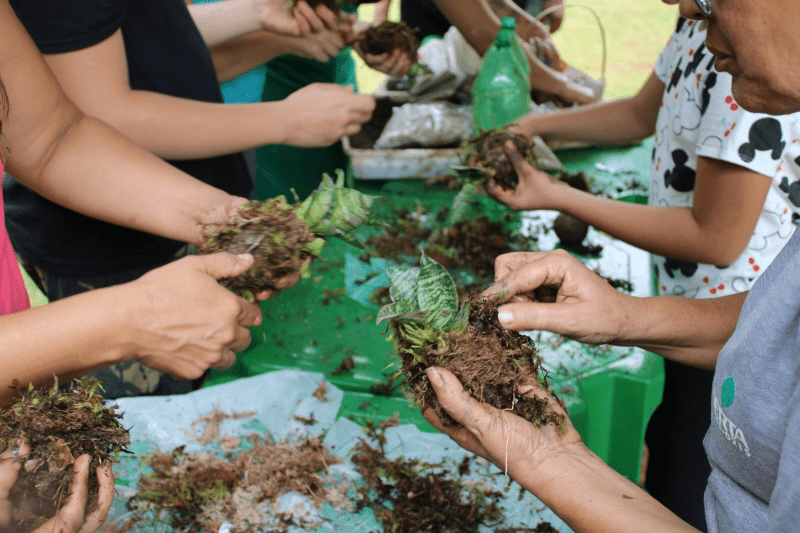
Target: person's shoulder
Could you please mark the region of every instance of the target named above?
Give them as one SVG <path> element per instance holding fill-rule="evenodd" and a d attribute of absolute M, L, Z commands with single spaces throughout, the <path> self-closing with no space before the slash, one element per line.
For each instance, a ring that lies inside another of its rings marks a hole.
<path fill-rule="evenodd" d="M 99 43 L 108 38 L 121 27 L 127 12 L 128 0 L 82 0 L 79 7 L 70 3 L 57 0 L 39 0 L 35 2 L 20 0 L 11 0 L 11 6 L 43 54 L 64 53 L 84 49 Z"/>

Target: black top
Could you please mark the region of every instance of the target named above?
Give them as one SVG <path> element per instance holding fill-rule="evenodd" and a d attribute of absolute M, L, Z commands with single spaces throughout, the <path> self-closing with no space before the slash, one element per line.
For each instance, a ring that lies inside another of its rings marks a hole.
<path fill-rule="evenodd" d="M 125 45 L 131 87 L 189 99 L 211 102 L 223 102 L 210 53 L 190 16 L 184 0 L 83 0 L 79 3 L 60 0 L 12 0 L 11 5 L 43 53 L 60 53 L 83 49 L 103 41 L 121 27 Z M 50 202 L 6 175 L 3 181 L 7 227 L 14 249 L 26 259 L 43 268 L 69 275 L 106 275 L 117 271 L 164 264 L 184 244 L 89 218 Z M 204 182 L 235 195 L 247 197 L 252 193 L 252 182 L 241 154 L 199 160 L 171 161 L 171 164 Z"/>

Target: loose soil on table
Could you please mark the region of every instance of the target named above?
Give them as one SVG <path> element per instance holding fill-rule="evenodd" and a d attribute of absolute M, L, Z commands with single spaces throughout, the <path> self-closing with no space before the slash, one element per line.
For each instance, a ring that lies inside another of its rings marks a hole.
<path fill-rule="evenodd" d="M 76 380 L 68 390 L 61 390 L 56 386 L 48 388 L 17 388 L 19 396 L 15 403 L 0 413 L 0 451 L 19 444 L 24 439 L 30 444 L 31 450 L 9 497 L 14 514 L 9 531 L 32 531 L 57 514 L 68 498 L 72 481 L 74 461 L 82 454 L 91 454 L 87 507 L 87 513 L 95 509 L 98 502 L 98 481 L 95 473 L 96 467 L 105 462 L 116 462 L 118 452 L 127 452 L 126 447 L 129 443 L 129 433 L 120 423 L 121 416 L 114 411 L 116 406 L 106 407 L 99 393 L 101 389 L 98 380 L 88 378 L 81 381 Z"/>
<path fill-rule="evenodd" d="M 509 235 L 503 228 L 503 222 L 491 221 L 485 217 L 459 222 L 451 226 L 435 228 L 423 224 L 419 221 L 429 213 L 424 210 L 410 211 L 400 209 L 392 226 L 379 235 L 366 239 L 365 247 L 369 255 L 380 257 L 402 264 L 414 261 L 419 252 L 420 245 L 424 244 L 426 255 L 449 269 L 468 272 L 475 280 L 474 284 L 465 285 L 456 277 L 457 284 L 460 294 L 465 295 L 478 287 L 485 287 L 493 281 L 495 259 L 498 255 L 530 248 L 532 240 L 519 235 Z M 437 213 L 436 220 L 443 221 L 447 216 L 447 209 L 444 208 Z"/>
<path fill-rule="evenodd" d="M 561 428 L 565 422 L 563 416 L 555 414 L 544 399 L 521 397 L 518 390 L 535 379 L 544 390 L 549 390 L 546 372 L 540 365 L 540 360 L 531 338 L 503 328 L 498 321 L 496 301 L 474 294 L 466 299 L 470 306 L 468 324 L 464 331 L 456 333 L 435 331 L 427 327 L 423 332 L 418 325 L 395 321 L 391 321 L 396 354 L 400 357 L 402 372 L 421 409 L 431 408 L 447 426 L 458 424 L 440 406 L 435 393 L 429 385 L 425 371 L 428 367 L 435 366 L 447 368 L 457 377 L 474 398 L 499 409 L 510 410 L 535 425 L 554 424 Z"/>
<path fill-rule="evenodd" d="M 128 502 L 128 507 L 137 511 L 169 510 L 170 524 L 175 530 L 189 533 L 216 532 L 225 521 L 233 525 L 230 533 L 248 533 L 262 530 L 268 519 L 271 530 L 284 531 L 291 526 L 313 528 L 320 524 L 304 522 L 291 513 L 281 513 L 271 507 L 281 495 L 294 491 L 308 497 L 318 505 L 329 503 L 337 507 L 352 509 L 354 504 L 343 495 L 348 487 L 344 484 L 334 484 L 327 467 L 342 461 L 331 455 L 318 436 L 295 442 L 271 442 L 268 434 L 266 439 L 253 434 L 249 439 L 253 448 L 228 453 L 222 458 L 205 452 L 188 454 L 180 447 L 171 452 L 157 452 L 148 459 L 154 473 L 141 476 L 137 495 Z M 145 515 L 141 514 L 135 520 L 146 520 Z M 135 521 L 128 524 L 129 528 L 135 526 Z M 269 516 L 264 513 L 265 504 Z"/>

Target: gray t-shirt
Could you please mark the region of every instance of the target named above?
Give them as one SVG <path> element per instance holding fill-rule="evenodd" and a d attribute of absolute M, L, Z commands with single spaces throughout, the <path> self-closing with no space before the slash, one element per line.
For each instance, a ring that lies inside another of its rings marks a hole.
<path fill-rule="evenodd" d="M 719 354 L 712 390 L 712 425 L 703 441 L 713 469 L 705 495 L 705 507 L 710 532 L 800 532 L 800 233 L 795 231 L 788 243 L 753 286 L 745 302 L 734 334 Z"/>

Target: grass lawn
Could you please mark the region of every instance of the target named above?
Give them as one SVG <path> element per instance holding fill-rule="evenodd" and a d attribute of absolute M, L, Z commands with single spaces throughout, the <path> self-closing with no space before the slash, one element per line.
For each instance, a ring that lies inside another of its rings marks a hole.
<path fill-rule="evenodd" d="M 596 11 L 605 29 L 607 44 L 606 85 L 605 97 L 612 99 L 628 96 L 635 93 L 646 80 L 659 53 L 674 28 L 678 12 L 677 6 L 666 5 L 657 0 L 593 0 L 585 4 Z M 563 26 L 553 36 L 559 52 L 566 62 L 596 78 L 601 76 L 602 43 L 598 25 L 591 13 L 584 9 L 567 7 Z M 373 92 L 385 75 L 367 67 L 355 54 L 360 92 Z M 359 9 L 360 18 L 368 20 L 372 18 L 373 6 L 364 3 Z M 390 20 L 399 20 L 399 0 L 392 0 L 389 16 Z"/>

